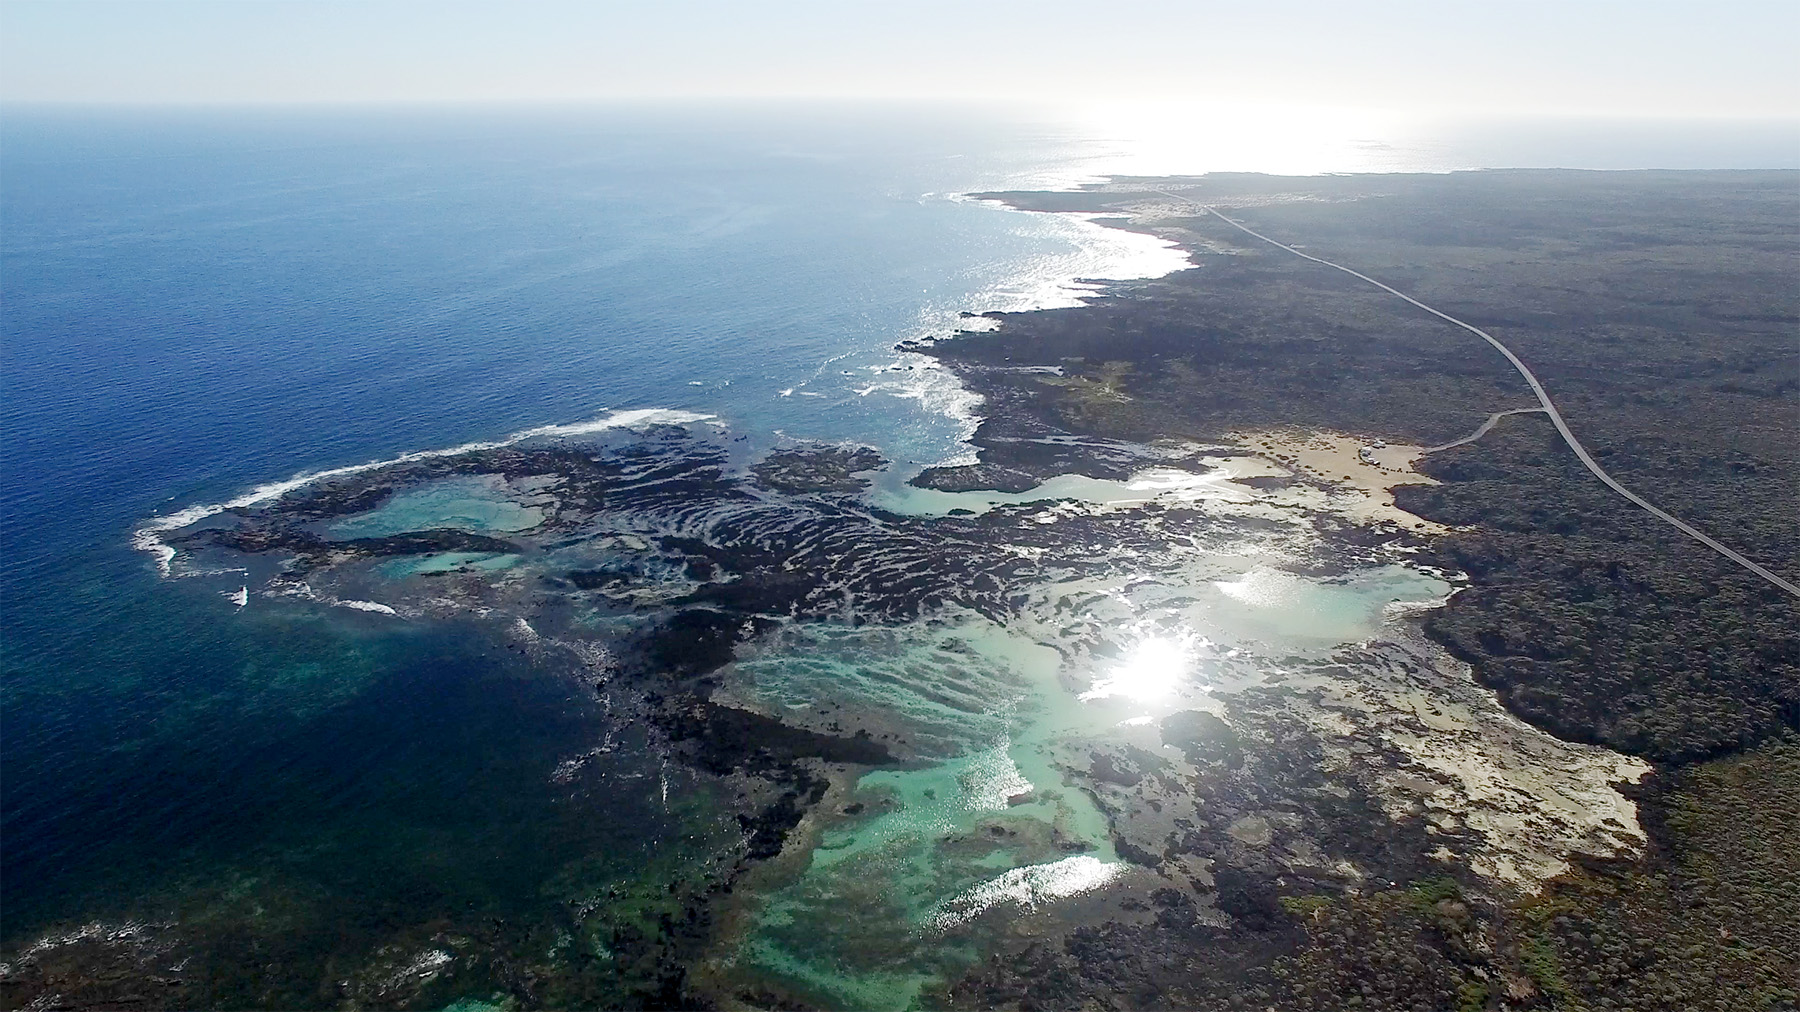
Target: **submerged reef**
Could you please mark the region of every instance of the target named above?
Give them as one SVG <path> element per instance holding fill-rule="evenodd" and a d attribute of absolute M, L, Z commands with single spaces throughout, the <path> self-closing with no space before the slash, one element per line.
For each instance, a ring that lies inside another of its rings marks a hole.
<path fill-rule="evenodd" d="M 248 608 L 342 606 L 365 622 L 472 623 L 602 698 L 612 721 L 643 736 L 639 748 L 681 765 L 727 804 L 738 842 L 689 858 L 692 885 L 670 888 L 682 914 L 643 935 L 609 937 L 614 989 L 572 993 L 757 1004 L 775 997 L 828 1007 L 944 1001 L 975 950 L 1002 948 L 1026 924 L 1137 923 L 1147 896 L 1174 889 L 1196 916 L 1221 928 L 1281 919 L 1278 897 L 1456 872 L 1503 889 L 1558 873 L 1570 851 L 1629 852 L 1638 844 L 1631 810 L 1606 784 L 1635 773 L 1597 750 L 1569 747 L 1515 724 L 1433 646 L 1406 633 L 1403 606 L 1431 607 L 1450 586 L 1406 564 L 1430 537 L 1368 508 L 1381 493 L 1290 471 L 1237 445 L 1166 442 L 1107 450 L 1140 462 L 1135 479 L 1082 487 L 1080 497 L 951 498 L 915 515 L 874 507 L 843 480 L 881 461 L 845 447 L 791 448 L 743 463 L 731 442 L 703 427 L 664 426 L 594 438 L 546 438 L 323 479 L 263 503 L 222 511 L 168 537 L 177 572 L 249 569 Z M 917 899 L 844 911 L 827 898 L 863 888 Z M 443 971 L 488 979 L 473 951 L 450 947 Z M 789 924 L 836 923 L 852 949 Z M 1536 814 L 1534 793 L 1569 797 L 1564 813 Z M 576 755 L 555 776 L 578 779 L 591 759 Z M 581 923 L 606 921 L 602 902 Z"/>

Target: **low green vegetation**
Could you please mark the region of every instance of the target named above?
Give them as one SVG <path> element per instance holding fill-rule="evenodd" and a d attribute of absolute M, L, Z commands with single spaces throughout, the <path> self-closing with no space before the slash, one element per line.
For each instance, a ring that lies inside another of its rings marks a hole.
<path fill-rule="evenodd" d="M 1682 1009 L 1710 1012 L 1793 1009 L 1800 1003 L 1800 906 L 1796 905 L 1795 883 L 1800 881 L 1800 849 L 1791 844 L 1800 825 L 1800 739 L 1787 737 L 1743 755 L 1660 776 L 1644 806 L 1662 848 L 1648 859 L 1623 868 L 1576 870 L 1516 908 L 1512 926 L 1525 970 L 1557 1007 L 1575 1009 Z"/>
<path fill-rule="evenodd" d="M 1800 849 L 1786 844 L 1800 828 L 1800 737 L 1788 735 L 1743 755 L 1657 775 L 1641 803 L 1660 846 L 1642 860 L 1577 867 L 1532 897 L 1513 902 L 1466 894 L 1452 878 L 1435 878 L 1369 894 L 1285 896 L 1280 904 L 1305 932 L 1307 944 L 1270 964 L 1262 991 L 1277 1009 L 1459 1009 L 1539 1008 L 1585 1012 L 1604 1010 L 1690 1010 L 1694 1012 L 1777 1012 L 1800 1004 L 1800 907 L 1795 904 L 1795 883 L 1800 881 Z"/>
<path fill-rule="evenodd" d="M 1300 919 L 1309 943 L 1269 967 L 1276 1007 L 1304 1010 L 1343 1009 L 1398 1010 L 1485 1009 L 1489 971 L 1476 959 L 1490 945 L 1485 932 L 1453 881 L 1433 879 L 1410 887 L 1352 896 L 1313 905 Z"/>

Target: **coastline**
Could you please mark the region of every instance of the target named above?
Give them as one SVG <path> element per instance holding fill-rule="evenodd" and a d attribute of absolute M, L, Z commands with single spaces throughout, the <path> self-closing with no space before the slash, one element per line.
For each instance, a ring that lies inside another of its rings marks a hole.
<path fill-rule="evenodd" d="M 779 948 L 784 926 L 758 922 L 755 911 L 777 897 L 795 909 L 847 916 L 825 855 L 862 847 L 930 874 L 939 912 L 980 896 L 955 937 L 986 952 L 974 965 L 936 953 L 899 908 L 854 924 L 870 951 L 850 993 L 980 1006 L 1126 994 L 1140 1003 L 1210 1008 L 1235 996 L 1325 994 L 1332 930 L 1422 931 L 1450 940 L 1396 996 L 1436 1002 L 1477 981 L 1547 990 L 1517 959 L 1516 904 L 1557 897 L 1592 865 L 1635 862 L 1646 848 L 1636 805 L 1676 782 L 1667 764 L 1639 789 L 1613 790 L 1650 769 L 1685 748 L 1557 722 L 1508 685 L 1482 635 L 1460 628 L 1469 599 L 1518 605 L 1520 591 L 1495 577 L 1541 520 L 1509 526 L 1481 508 L 1521 459 L 1550 472 L 1536 418 L 1508 417 L 1477 441 L 1443 446 L 1514 403 L 1501 375 L 1411 323 L 1157 212 L 1122 225 L 1178 232 L 1214 256 L 1190 272 L 1102 285 L 1080 306 L 981 317 L 992 324 L 899 349 L 934 356 L 985 399 L 974 468 L 929 470 L 914 483 L 955 497 L 991 488 L 1009 499 L 914 517 L 869 506 L 867 475 L 889 466 L 870 450 L 802 444 L 744 462 L 694 415 L 535 429 L 507 439 L 297 477 L 208 509 L 183 548 L 285 566 L 252 599 L 259 606 L 317 599 L 475 625 L 533 655 L 643 728 L 669 760 L 728 793 L 743 843 L 694 896 L 679 903 L 668 948 L 648 947 L 661 1000 L 706 999 L 749 1007 L 835 1000 L 772 971 L 742 976 L 743 941 Z M 361 538 L 321 535 L 320 525 L 392 509 L 413 488 L 470 475 L 549 519 L 522 532 L 429 529 Z M 1068 897 L 1030 887 L 1028 870 L 1084 858 L 1126 871 Z M 892 816 L 965 788 L 982 805 L 930 832 L 895 831 Z M 379 561 L 460 553 L 519 561 L 389 581 Z M 1191 684 L 1143 686 L 1153 703 L 1108 690 L 1144 682 L 1143 643 L 1208 676 Z M 1336 206 L 1325 200 L 1266 199 L 1297 182 L 1256 179 L 1247 198 L 1276 211 Z M 1137 200 L 1140 190 L 1018 196 L 1056 206 Z M 848 678 L 863 667 L 876 674 L 856 692 L 899 685 L 904 695 L 855 698 Z M 1206 618 L 1235 638 L 1169 638 Z M 822 685 L 841 687 L 831 706 L 794 706 Z M 1379 439 L 1394 455 L 1364 466 L 1355 454 Z M 972 773 L 947 760 L 979 753 L 996 762 Z M 813 673 L 792 661 L 837 657 L 844 663 Z M 1054 495 L 1068 475 L 1090 479 L 1077 495 Z M 1300 615 L 1290 626 L 1253 624 L 1285 609 Z M 1358 371 L 1402 363 L 1394 379 Z"/>
<path fill-rule="evenodd" d="M 1110 286 L 1090 307 L 1054 314 L 994 314 L 995 329 L 926 348 L 987 401 L 990 415 L 972 439 L 980 454 L 975 468 L 928 470 L 914 482 L 925 487 L 1017 489 L 1061 472 L 1123 478 L 1137 463 L 1127 455 L 1073 451 L 1071 444 L 1145 444 L 1161 438 L 1226 443 L 1246 429 L 1287 428 L 1437 448 L 1421 469 L 1452 486 L 1403 486 L 1397 505 L 1434 523 L 1464 526 L 1484 513 L 1480 504 L 1444 501 L 1481 465 L 1482 451 L 1537 441 L 1540 418 L 1509 413 L 1531 399 L 1506 362 L 1447 326 L 1305 263 L 1288 263 L 1162 190 L 1187 188 L 1219 206 L 1269 216 L 1295 241 L 1354 242 L 1372 230 L 1381 237 L 1359 264 L 1374 256 L 1394 259 L 1385 272 L 1433 300 L 1472 305 L 1556 377 L 1571 414 L 1626 483 L 1657 490 L 1676 511 L 1733 534 L 1746 552 L 1792 574 L 1800 548 L 1779 526 L 1784 486 L 1800 480 L 1781 375 L 1795 357 L 1782 329 L 1795 310 L 1761 294 L 1783 252 L 1763 242 L 1761 229 L 1792 209 L 1796 171 L 1598 172 L 1507 170 L 1416 176 L 1271 177 L 1248 174 L 1117 180 L 1076 191 L 983 195 L 1032 210 L 1113 214 L 1117 226 L 1185 242 L 1202 267 L 1163 279 Z M 1615 266 L 1621 241 L 1633 242 L 1634 263 L 1658 256 L 1654 237 L 1614 238 L 1672 198 L 1723 201 L 1722 239 L 1739 244 L 1723 274 L 1688 247 L 1672 247 L 1657 273 Z M 1695 425 L 1669 402 L 1645 409 L 1646 389 L 1699 355 L 1686 342 L 1686 327 L 1711 327 L 1731 353 L 1763 381 L 1713 382 L 1692 396 L 1720 401 L 1713 414 L 1747 420 L 1744 426 Z M 1638 308 L 1639 286 L 1675 283 L 1713 312 L 1659 327 Z M 1607 375 L 1588 335 L 1625 324 L 1665 344 L 1635 349 L 1631 374 Z M 1605 306 L 1543 303 L 1584 271 L 1621 288 Z M 1509 259 L 1500 261 L 1473 243 L 1472 219 L 1479 215 Z M 1465 659 L 1481 661 L 1482 652 L 1438 622 L 1433 633 Z M 1791 605 L 1753 585 L 1742 591 L 1769 615 Z M 1509 216 L 1515 194 L 1529 194 L 1543 210 L 1528 221 Z M 1631 527 L 1629 515 L 1583 491 L 1595 512 Z M 1627 748 L 1673 758 L 1692 749 L 1636 741 Z M 1584 233 L 1574 212 L 1598 201 L 1600 222 Z M 1452 570 L 1473 544 L 1465 535 L 1441 559 Z M 1577 740 L 1596 740 L 1561 721 L 1552 728 Z M 1733 301 L 1756 309 L 1736 318 L 1722 315 Z M 1589 485 L 1555 465 L 1556 481 Z M 1784 723 L 1767 710 L 1761 736 Z M 1670 548 L 1685 567 L 1693 552 Z M 1482 440 L 1458 440 L 1481 425 Z M 1424 230 L 1409 246 L 1403 229 Z"/>
<path fill-rule="evenodd" d="M 1553 369 L 1613 468 L 1687 502 L 1676 511 L 1747 540 L 1761 558 L 1792 575 L 1800 544 L 1769 526 L 1800 471 L 1793 453 L 1793 393 L 1778 378 L 1797 363 L 1780 336 L 1799 324 L 1792 300 L 1763 302 L 1760 290 L 1794 245 L 1764 244 L 1761 230 L 1794 210 L 1794 171 L 1593 173 L 1508 171 L 1421 177 L 1280 178 L 1243 175 L 1117 180 L 1071 192 L 987 195 L 1034 211 L 1114 213 L 1114 226 L 1185 240 L 1201 269 L 1167 281 L 1111 286 L 1089 309 L 993 317 L 988 331 L 928 347 L 988 401 L 976 465 L 927 471 L 914 484 L 948 490 L 1023 490 L 1058 473 L 1124 478 L 1139 461 L 1070 447 L 1189 440 L 1245 446 L 1244 428 L 1298 424 L 1304 439 L 1349 432 L 1366 444 L 1409 442 L 1424 453 L 1424 481 L 1396 486 L 1397 507 L 1423 519 L 1437 537 L 1419 548 L 1418 560 L 1466 575 L 1470 583 L 1416 623 L 1518 718 L 1570 741 L 1601 743 L 1656 762 L 1654 775 L 1626 795 L 1650 805 L 1651 853 L 1634 863 L 1579 867 L 1545 881 L 1545 903 L 1591 908 L 1608 934 L 1641 945 L 1634 919 L 1668 914 L 1621 911 L 1659 898 L 1652 877 L 1692 852 L 1668 827 L 1668 805 L 1699 779 L 1686 764 L 1708 760 L 1768 771 L 1792 759 L 1794 665 L 1757 660 L 1792 655 L 1791 603 L 1773 588 L 1637 521 L 1567 457 L 1495 355 L 1489 361 L 1434 340 L 1429 327 L 1328 278 L 1308 277 L 1158 196 L 1161 189 L 1191 188 L 1298 247 L 1331 242 L 1333 259 L 1388 278 L 1492 329 L 1505 328 L 1539 369 Z M 1645 411 L 1647 382 L 1664 380 L 1692 353 L 1683 330 L 1696 325 L 1758 380 L 1663 392 L 1664 405 Z M 1043 993 L 1030 976 L 1091 971 L 1046 949 L 1021 954 L 1028 971 L 991 962 L 962 995 L 973 1005 Z M 1623 246 L 1707 312 L 1658 320 L 1639 311 L 1632 297 L 1654 299 L 1613 251 Z M 1483 977 L 1483 997 L 1501 982 L 1509 999 L 1573 998 L 1558 963 L 1536 962 Z M 1632 350 L 1631 373 L 1596 374 L 1590 335 L 1612 315 L 1650 336 Z M 1507 918 L 1540 900 L 1487 905 L 1502 946 L 1523 940 L 1558 961 L 1580 948 Z M 1709 644 L 1717 684 L 1676 704 L 1666 687 L 1696 643 Z M 1791 948 L 1735 979 L 1736 995 L 1779 1001 L 1780 965 L 1794 965 Z M 1330 925 L 1312 940 L 1325 945 L 1350 909 L 1389 922 L 1379 897 L 1307 907 Z M 1658 419 L 1674 405 L 1709 403 L 1714 417 L 1751 420 L 1749 432 Z M 1109 957 L 1151 975 L 1157 959 L 1134 951 L 1158 934 L 1120 931 Z M 1676 197 L 1728 208 L 1701 225 L 1659 219 Z M 1621 289 L 1576 310 L 1542 305 L 1543 292 L 1600 291 L 1592 277 Z M 1642 635 L 1673 608 L 1681 628 L 1629 645 L 1599 630 L 1609 621 Z M 1704 228 L 1730 252 L 1687 251 L 1680 228 Z M 1528 220 L 1501 218 L 1519 198 L 1537 201 Z M 1188 980 L 1181 1001 L 1210 1007 L 1205 989 Z M 1662 973 L 1657 987 L 1685 992 L 1693 979 Z M 1512 256 L 1496 261 L 1477 247 L 1495 241 Z M 1703 875 L 1694 890 L 1719 888 Z"/>

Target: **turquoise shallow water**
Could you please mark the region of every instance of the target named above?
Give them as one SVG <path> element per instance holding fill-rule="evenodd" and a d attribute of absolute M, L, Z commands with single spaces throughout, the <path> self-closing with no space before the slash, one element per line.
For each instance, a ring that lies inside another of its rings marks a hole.
<path fill-rule="evenodd" d="M 558 931 L 605 964 L 566 912 L 599 896 L 624 919 L 660 917 L 668 879 L 703 861 L 720 811 L 608 720 L 605 701 L 487 634 L 299 599 L 231 601 L 246 573 L 163 581 L 130 536 L 147 517 L 232 498 L 267 481 L 632 409 L 682 407 L 764 447 L 790 437 L 872 441 L 901 462 L 952 456 L 970 420 L 947 377 L 893 353 L 894 342 L 953 328 L 958 313 L 1054 302 L 1068 277 L 1167 270 L 1172 258 L 1144 239 L 958 200 L 957 192 L 1068 179 L 1091 158 L 1087 142 L 1033 126 L 899 110 L 873 116 L 825 110 L 609 110 L 523 113 L 15 111 L 0 122 L 0 267 L 6 359 L 0 408 L 3 763 L 0 948 L 91 921 L 212 924 L 221 939 L 218 993 L 225 1004 L 309 1007 L 330 964 L 382 970 L 392 946 L 413 959 L 439 924 L 467 933 L 500 919 L 499 947 L 558 953 Z M 537 507 L 453 482 L 409 493 L 322 536 L 367 538 L 428 523 L 501 535 L 530 528 Z M 379 577 L 437 581 L 517 566 L 509 555 L 442 555 L 389 563 Z M 287 975 L 260 994 L 248 969 L 271 939 L 286 947 Z M 560 783 L 556 773 L 608 740 L 614 747 Z M 570 1003 L 611 992 L 564 975 Z"/>
<path fill-rule="evenodd" d="M 453 572 L 490 572 L 510 568 L 519 561 L 519 557 L 513 554 L 444 552 L 431 554 L 384 564 L 380 568 L 383 575 L 396 579 L 412 576 L 429 575 Z"/>
<path fill-rule="evenodd" d="M 544 518 L 544 510 L 520 502 L 497 488 L 498 483 L 490 480 L 453 478 L 439 481 L 394 496 L 378 509 L 329 524 L 328 529 L 333 535 L 344 538 L 377 537 L 419 530 L 442 529 L 507 533 L 524 531 L 541 524 Z"/>
<path fill-rule="evenodd" d="M 1131 596 L 1106 586 L 1112 607 L 1091 607 L 1091 614 L 1115 621 L 1095 652 L 1083 655 L 1043 609 L 1010 629 L 974 616 L 892 628 L 813 626 L 794 627 L 721 673 L 735 691 L 770 708 L 803 710 L 825 698 L 859 716 L 869 714 L 930 759 L 913 768 L 862 775 L 842 817 L 826 827 L 807 863 L 760 907 L 741 943 L 750 972 L 827 1007 L 911 1008 L 976 961 L 984 943 L 1015 918 L 1106 886 L 1130 874 L 1113 847 L 1107 818 L 1064 771 L 1085 766 L 1086 750 L 1096 742 L 1141 740 L 1138 729 L 1180 709 L 1203 707 L 1214 684 L 1279 669 L 1280 660 L 1380 635 L 1395 603 L 1429 604 L 1449 591 L 1444 582 L 1397 565 L 1334 579 L 1304 578 L 1252 565 L 1223 552 L 1157 580 L 1125 575 Z M 1073 587 L 1046 588 L 1046 603 Z"/>

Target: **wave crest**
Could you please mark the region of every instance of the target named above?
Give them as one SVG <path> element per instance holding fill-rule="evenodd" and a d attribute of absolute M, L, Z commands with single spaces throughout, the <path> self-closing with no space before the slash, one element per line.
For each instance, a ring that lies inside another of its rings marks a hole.
<path fill-rule="evenodd" d="M 536 438 L 552 438 L 586 435 L 613 429 L 626 429 L 652 425 L 683 425 L 716 420 L 716 416 L 675 409 L 653 408 L 614 411 L 603 417 L 580 423 L 542 425 L 516 432 L 500 440 L 471 442 L 448 448 L 407 452 L 387 459 L 300 474 L 285 480 L 258 485 L 245 494 L 221 503 L 195 505 L 168 515 L 153 518 L 132 534 L 132 548 L 153 555 L 160 575 L 168 577 L 177 552 L 164 541 L 162 536 L 228 510 L 245 508 L 274 500 L 321 480 L 357 474 L 422 460 L 454 456 L 505 447 Z"/>

